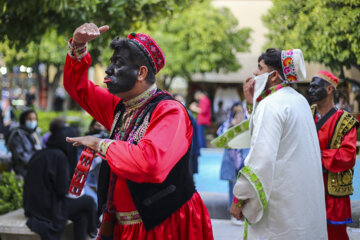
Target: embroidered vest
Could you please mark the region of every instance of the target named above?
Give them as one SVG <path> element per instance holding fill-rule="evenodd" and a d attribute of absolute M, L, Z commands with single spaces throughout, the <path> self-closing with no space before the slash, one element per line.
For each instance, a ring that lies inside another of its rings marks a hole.
<path fill-rule="evenodd" d="M 352 183 L 353 177 L 353 169 L 349 169 L 342 172 L 337 172 L 337 173 L 326 170 L 324 174 L 327 174 L 326 190 L 329 195 L 335 197 L 344 197 L 353 194 L 353 187 Z M 329 142 L 329 149 L 335 149 L 340 148 L 343 137 L 354 127 L 358 127 L 359 125 L 358 120 L 349 113 L 344 111 L 339 118 L 336 123 L 335 128 Z M 314 117 L 315 115 L 317 106 L 312 104 L 311 109 Z"/>
<path fill-rule="evenodd" d="M 149 230 L 160 224 L 189 200 L 196 191 L 192 176 L 189 171 L 189 165 L 191 145 L 185 154 L 174 167 L 170 172 L 166 179 L 161 183 L 138 183 L 128 180 L 127 181 L 128 187 L 133 201 L 142 219 L 145 229 Z M 136 144 L 143 136 L 147 129 L 145 129 L 150 121 L 152 112 L 154 111 L 158 103 L 164 100 L 174 100 L 170 95 L 163 94 L 153 98 L 140 115 L 136 131 L 133 130 L 131 134 L 134 138 L 133 144 Z M 108 188 L 110 175 L 110 168 L 105 160 L 103 161 L 100 170 L 98 188 L 98 198 L 99 206 L 98 213 L 101 214 L 106 205 Z M 123 105 L 120 103 L 116 111 L 114 122 L 119 120 L 125 109 Z M 117 123 L 114 123 L 112 129 L 111 138 L 113 138 L 113 130 Z"/>

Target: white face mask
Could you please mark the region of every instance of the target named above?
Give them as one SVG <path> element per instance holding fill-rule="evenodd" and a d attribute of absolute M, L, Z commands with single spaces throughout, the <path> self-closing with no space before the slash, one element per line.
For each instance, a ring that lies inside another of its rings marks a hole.
<path fill-rule="evenodd" d="M 255 105 L 256 101 L 256 100 L 264 90 L 268 81 L 268 76 L 272 74 L 273 72 L 272 70 L 271 72 L 267 72 L 262 74 L 255 77 L 254 78 L 255 82 L 254 89 L 253 101 L 253 105 Z"/>
<path fill-rule="evenodd" d="M 35 130 L 37 126 L 37 121 L 36 120 L 32 121 L 29 121 L 29 120 L 25 122 L 26 129 L 27 128 L 30 130 Z"/>

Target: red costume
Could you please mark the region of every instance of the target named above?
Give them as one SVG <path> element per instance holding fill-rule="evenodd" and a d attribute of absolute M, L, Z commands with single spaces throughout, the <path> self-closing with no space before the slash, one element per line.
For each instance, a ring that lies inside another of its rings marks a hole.
<path fill-rule="evenodd" d="M 351 210 L 350 197 L 348 196 L 336 197 L 329 195 L 327 183 L 329 171 L 335 173 L 340 173 L 353 168 L 356 160 L 356 155 L 357 121 L 348 113 L 344 113 L 344 111 L 333 109 L 333 114 L 329 113 L 319 119 L 319 115 L 315 114 L 315 122 L 317 126 L 320 147 L 322 154 L 322 163 L 324 170 L 323 178 L 324 178 L 327 217 L 328 229 L 328 235 L 329 239 L 344 239 L 347 237 L 346 230 L 346 224 L 352 222 L 351 217 Z M 348 129 L 340 141 L 340 142 L 335 148 L 331 149 L 331 143 L 336 130 L 340 125 L 338 124 L 348 124 Z M 340 118 L 343 114 L 348 114 L 348 119 L 352 120 L 352 124 Z M 329 118 L 322 124 L 320 123 L 321 119 L 327 117 Z"/>
<path fill-rule="evenodd" d="M 148 90 L 141 94 L 140 98 L 124 101 L 125 111 L 121 118 L 121 125 L 116 125 L 116 110 L 121 99 L 111 94 L 106 90 L 92 83 L 86 75 L 91 62 L 91 55 L 87 53 L 80 61 L 67 55 L 64 71 L 64 87 L 76 102 L 99 122 L 109 130 L 114 129 L 114 140 L 108 140 L 103 143 L 107 148 L 100 151 L 109 164 L 112 174 L 116 175 L 115 181 L 111 195 L 112 204 L 115 209 L 116 213 L 104 213 L 103 222 L 115 222 L 113 239 L 213 239 L 211 220 L 199 194 L 195 192 L 190 199 L 160 224 L 149 230 L 142 222 L 129 189 L 128 181 L 139 183 L 150 183 L 159 184 L 165 180 L 174 167 L 189 149 L 192 137 L 192 125 L 185 108 L 178 101 L 164 100 L 158 103 L 149 120 L 142 125 L 135 134 L 129 136 L 125 142 L 121 140 L 131 121 L 137 116 L 137 112 L 156 91 L 156 84 Z"/>

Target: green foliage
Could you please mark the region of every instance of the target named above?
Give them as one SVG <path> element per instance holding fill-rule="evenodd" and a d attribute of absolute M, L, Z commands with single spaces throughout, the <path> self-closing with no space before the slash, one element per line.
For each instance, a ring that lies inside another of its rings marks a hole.
<path fill-rule="evenodd" d="M 263 16 L 263 21 L 269 30 L 267 47 L 276 47 L 282 49 L 295 48 L 299 48 L 303 50 L 305 59 L 309 61 L 314 61 L 322 63 L 334 69 L 338 70 L 343 67 L 349 67 L 353 66 L 360 69 L 360 33 L 359 29 L 360 19 L 360 1 L 356 0 L 297 0 L 291 1 L 273 0 L 273 6 L 265 16 Z"/>
<path fill-rule="evenodd" d="M 23 180 L 17 179 L 16 178 L 14 173 L 12 172 L 3 172 L 0 177 L 0 214 L 4 214 L 22 207 L 23 197 L 22 198 L 23 186 Z"/>
<path fill-rule="evenodd" d="M 65 44 L 77 27 L 86 22 L 93 22 L 99 26 L 106 24 L 110 26 L 110 30 L 100 38 L 94 40 L 93 44 L 98 46 L 107 47 L 110 40 L 119 35 L 123 34 L 125 30 L 132 28 L 136 24 L 138 24 L 170 14 L 186 5 L 190 4 L 197 0 L 102 0 L 84 0 L 80 1 L 76 0 L 34 0 L 30 1 L 14 0 L 0 0 L 0 42 L 6 42 L 11 48 L 13 47 L 18 51 L 25 51 L 30 48 L 29 44 L 34 43 L 39 51 L 48 55 L 57 54 L 58 49 L 54 50 L 54 45 L 58 45 L 60 40 Z M 92 56 L 95 63 L 102 50 L 101 48 L 93 48 Z M 49 47 L 38 45 L 44 41 L 52 45 Z M 63 47 L 60 51 L 67 53 Z M 52 41 L 55 35 L 57 36 L 55 41 Z"/>
<path fill-rule="evenodd" d="M 50 123 L 54 118 L 61 117 L 65 118 L 66 122 L 71 125 L 80 129 L 82 135 L 87 131 L 89 126 L 92 119 L 92 117 L 84 112 L 82 111 L 68 111 L 64 112 L 46 111 L 37 111 L 38 119 L 38 128 L 40 129 L 41 133 L 42 134 L 43 134 L 49 131 L 49 127 Z"/>
<path fill-rule="evenodd" d="M 250 29 L 247 28 L 239 29 L 237 20 L 227 8 L 220 9 L 213 7 L 209 1 L 202 1 L 204 2 L 195 3 L 170 17 L 151 22 L 148 26 L 142 26 L 136 31 L 147 33 L 153 37 L 161 47 L 164 52 L 166 59 L 166 63 L 164 68 L 160 73 L 166 77 L 172 78 L 176 76 L 184 77 L 189 79 L 191 74 L 215 71 L 236 71 L 241 67 L 236 58 L 236 52 L 243 52 L 249 50 L 250 42 L 249 44 Z M 112 52 L 108 51 L 106 57 L 104 56 L 106 62 Z"/>

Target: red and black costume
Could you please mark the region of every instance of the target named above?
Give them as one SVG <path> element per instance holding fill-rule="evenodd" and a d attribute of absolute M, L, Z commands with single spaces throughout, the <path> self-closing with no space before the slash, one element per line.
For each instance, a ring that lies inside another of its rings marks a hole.
<path fill-rule="evenodd" d="M 192 126 L 186 110 L 181 103 L 174 101 L 169 94 L 158 89 L 155 84 L 135 99 L 124 101 L 88 80 L 86 73 L 92 59 L 88 53 L 81 59 L 76 59 L 68 55 L 66 60 L 64 72 L 64 87 L 77 103 L 110 131 L 111 137 L 100 142 L 98 151 L 107 161 L 103 163 L 99 178 L 99 207 L 106 205 L 103 214 L 103 222 L 114 222 L 113 239 L 213 239 L 211 221 L 206 208 L 195 188 L 191 175 L 188 170 L 189 158 L 192 136 Z M 101 239 L 101 230 L 98 238 Z"/>
<path fill-rule="evenodd" d="M 340 109 L 333 108 L 326 114 L 320 118 L 316 111 L 316 105 L 313 105 L 314 117 L 318 133 L 320 147 L 322 154 L 322 163 L 324 171 L 323 175 L 325 188 L 325 194 L 328 229 L 328 235 L 329 239 L 344 239 L 343 230 L 346 234 L 346 224 L 352 222 L 351 217 L 351 207 L 349 194 L 352 194 L 351 176 L 352 179 L 352 168 L 354 167 L 356 159 L 356 143 L 358 122 L 354 117 Z M 329 181 L 333 181 L 336 185 L 335 180 L 329 180 L 329 174 L 334 173 L 338 176 L 337 179 L 341 177 L 342 184 L 346 178 L 348 184 L 347 189 L 349 189 L 349 193 L 339 194 L 328 192 L 331 191 L 343 191 L 340 189 L 345 189 L 343 186 L 332 186 Z M 333 188 L 332 190 L 328 188 Z"/>

